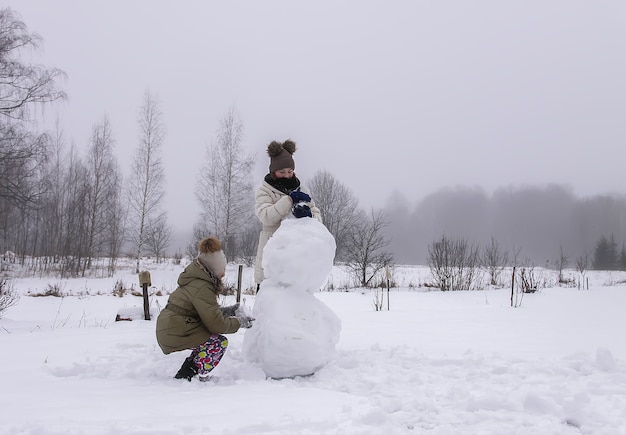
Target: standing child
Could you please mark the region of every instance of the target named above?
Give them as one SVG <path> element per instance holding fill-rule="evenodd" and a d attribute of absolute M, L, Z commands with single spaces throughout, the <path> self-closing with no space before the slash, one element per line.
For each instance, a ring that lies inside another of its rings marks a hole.
<path fill-rule="evenodd" d="M 296 144 L 289 139 L 282 143 L 274 141 L 269 144 L 267 151 L 270 158 L 269 171 L 255 195 L 255 213 L 262 224 L 262 230 L 259 237 L 254 276 L 258 291 L 264 278 L 262 263 L 263 250 L 268 240 L 277 229 L 285 218 L 292 215 L 297 218 L 310 217 L 322 221 L 320 210 L 316 207 L 307 190 L 302 187 L 300 181 L 295 173 L 295 163 L 292 156 L 296 150 Z"/>

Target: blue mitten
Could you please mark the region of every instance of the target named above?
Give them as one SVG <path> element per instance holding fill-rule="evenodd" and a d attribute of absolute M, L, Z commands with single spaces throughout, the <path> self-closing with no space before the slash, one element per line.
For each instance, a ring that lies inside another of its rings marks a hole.
<path fill-rule="evenodd" d="M 292 210 L 292 214 L 297 218 L 310 217 L 312 217 L 312 213 L 310 207 L 307 205 L 303 203 L 298 203 L 293 206 Z"/>
<path fill-rule="evenodd" d="M 303 192 L 298 189 L 291 192 L 289 195 L 292 199 L 293 203 L 296 204 L 300 202 L 309 202 L 311 201 L 311 197 L 307 194 Z"/>

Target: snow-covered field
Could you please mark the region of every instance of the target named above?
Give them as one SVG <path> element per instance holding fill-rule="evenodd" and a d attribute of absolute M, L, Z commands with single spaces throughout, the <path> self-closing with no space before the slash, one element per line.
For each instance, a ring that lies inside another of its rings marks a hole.
<path fill-rule="evenodd" d="M 626 434 L 626 273 L 589 272 L 590 290 L 554 287 L 524 296 L 520 307 L 510 308 L 510 289 L 463 292 L 428 291 L 420 286 L 429 281 L 427 267 L 395 267 L 393 278 L 400 286 L 389 291 L 389 311 L 384 291 L 382 312 L 374 309 L 375 291 L 351 288 L 343 268 L 335 267 L 328 282 L 336 290 L 315 294 L 341 318 L 342 326 L 337 358 L 311 377 L 268 381 L 260 369 L 245 361 L 241 353 L 245 330 L 229 336 L 230 346 L 220 365 L 214 371 L 215 381 L 208 383 L 172 379 L 187 353 L 163 355 L 155 342 L 154 320 L 113 321 L 117 313 L 142 312 L 142 297 L 112 295 L 116 281 L 139 290 L 138 278 L 125 266 L 115 277 L 63 280 L 48 277 L 15 279 L 11 282 L 21 297 L 18 304 L 5 311 L 0 322 L 0 434 L 399 434 L 403 433 L 464 434 Z M 152 278 L 151 305 L 154 316 L 165 303 L 184 265 L 150 265 Z M 33 297 L 53 287 L 61 290 L 65 297 Z M 252 269 L 244 268 L 243 288 L 252 287 Z M 237 266 L 229 264 L 227 280 L 237 282 Z M 245 304 L 252 306 L 256 297 L 244 294 Z"/>

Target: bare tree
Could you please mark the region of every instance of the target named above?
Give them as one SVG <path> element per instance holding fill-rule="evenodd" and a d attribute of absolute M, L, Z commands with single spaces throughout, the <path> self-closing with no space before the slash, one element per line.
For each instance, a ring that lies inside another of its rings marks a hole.
<path fill-rule="evenodd" d="M 165 134 L 165 128 L 162 121 L 162 114 L 156 99 L 150 92 L 146 91 L 138 120 L 140 131 L 139 144 L 136 151 L 128 184 L 129 216 L 131 223 L 129 230 L 136 257 L 136 273 L 139 272 L 141 257 L 144 253 L 146 240 L 146 229 L 152 222 L 156 222 L 163 218 L 161 208 L 161 201 L 165 193 L 164 188 L 165 178 L 161 155 L 161 149 Z"/>
<path fill-rule="evenodd" d="M 111 235 L 109 231 L 113 223 L 109 220 L 113 217 L 110 210 L 118 205 L 118 187 L 120 176 L 113 152 L 114 142 L 108 117 L 104 116 L 103 122 L 93 127 L 91 140 L 87 155 L 89 183 L 88 195 L 85 199 L 88 207 L 87 222 L 87 259 L 85 263 L 85 268 L 91 267 L 92 258 L 97 255 L 105 254 L 105 247 Z"/>
<path fill-rule="evenodd" d="M 60 254 L 62 259 L 61 270 L 61 276 L 77 276 L 82 269 L 83 260 L 87 255 L 88 226 L 86 217 L 88 214 L 86 198 L 89 190 L 89 179 L 88 170 L 85 164 L 78 154 L 76 148 L 72 146 L 67 158 L 67 169 L 64 177 L 62 189 L 64 193 L 61 244 Z"/>
<path fill-rule="evenodd" d="M 198 253 L 198 247 L 197 249 L 198 241 L 200 240 L 208 234 L 206 227 L 202 221 L 200 221 L 194 225 L 192 232 L 192 236 L 187 245 L 185 249 L 185 254 L 191 261 L 195 258 Z"/>
<path fill-rule="evenodd" d="M 198 229 L 205 234 L 214 234 L 224 242 L 225 251 L 228 261 L 233 261 L 237 253 L 237 244 L 241 243 L 240 239 L 253 220 L 253 191 L 251 177 L 254 161 L 254 157 L 243 152 L 241 145 L 243 134 L 243 125 L 234 109 L 230 109 L 221 121 L 217 134 L 217 143 L 207 148 L 207 162 L 200 173 L 196 195 L 201 207 L 201 220 L 203 227 Z"/>
<path fill-rule="evenodd" d="M 483 249 L 482 262 L 483 265 L 489 274 L 490 278 L 490 285 L 496 286 L 500 284 L 500 276 L 508 262 L 508 252 L 502 250 L 494 237 L 491 237 L 490 244 Z"/>
<path fill-rule="evenodd" d="M 383 230 L 388 224 L 382 211 L 376 211 L 372 210 L 370 216 L 362 215 L 360 219 L 354 225 L 349 235 L 346 247 L 346 258 L 348 262 L 348 267 L 356 278 L 358 283 L 363 287 L 367 287 L 373 278 L 382 270 L 391 263 L 393 259 L 392 254 L 385 249 L 390 241 L 383 235 Z"/>
<path fill-rule="evenodd" d="M 106 256 L 108 260 L 107 273 L 113 274 L 123 237 L 124 211 L 122 204 L 121 176 L 113 154 L 111 133 L 107 118 L 102 123 L 94 126 L 89 149 L 85 158 L 81 158 L 73 145 L 66 154 L 62 132 L 58 128 L 51 143 L 50 151 L 51 155 L 45 168 L 45 184 L 49 187 L 38 203 L 38 207 L 29 213 L 36 218 L 29 241 L 34 250 L 32 255 L 45 256 L 41 261 L 45 270 L 51 264 L 58 265 L 62 277 L 84 275 L 87 269 L 92 267 L 92 260 L 97 257 Z"/>
<path fill-rule="evenodd" d="M 37 232 L 42 214 L 38 210 L 48 187 L 44 173 L 49 137 L 45 134 L 33 133 L 29 113 L 36 104 L 51 102 L 65 97 L 64 93 L 56 89 L 56 80 L 65 76 L 62 71 L 24 62 L 20 57 L 24 50 L 39 48 L 41 37 L 29 31 L 16 12 L 4 7 L 0 12 L 0 223 L 2 239 L 0 245 L 11 246 L 15 249 L 30 249 L 32 253 L 37 251 L 41 237 Z"/>
<path fill-rule="evenodd" d="M 166 214 L 163 214 L 158 217 L 160 218 L 150 221 L 146 229 L 146 247 L 151 254 L 155 256 L 157 262 L 158 264 L 165 255 L 165 250 L 169 247 L 171 240 L 172 229 L 167 223 L 167 218 Z"/>
<path fill-rule="evenodd" d="M 435 285 L 443 291 L 447 291 L 452 289 L 453 276 L 454 270 L 454 263 L 452 257 L 452 241 L 444 235 L 443 235 L 441 239 L 430 244 L 428 250 L 428 264 L 435 281 Z"/>
<path fill-rule="evenodd" d="M 576 270 L 580 273 L 581 277 L 581 285 L 579 285 L 579 288 L 585 289 L 586 279 L 586 274 L 589 269 L 590 263 L 590 255 L 586 250 L 583 255 L 578 257 L 576 260 Z"/>
<path fill-rule="evenodd" d="M 106 220 L 108 224 L 106 230 L 107 236 L 105 246 L 105 253 L 109 263 L 107 269 L 109 276 L 113 276 L 116 270 L 116 264 L 119 257 L 126 230 L 126 225 L 127 209 L 124 204 L 122 186 L 122 177 L 114 179 L 114 183 L 111 187 L 111 197 L 108 203 L 109 205 L 106 211 Z"/>
<path fill-rule="evenodd" d="M 9 124 L 0 120 L 0 219 L 2 230 L 0 244 L 3 249 L 10 249 L 21 254 L 23 259 L 27 249 L 34 247 L 33 242 L 37 238 L 36 233 L 32 232 L 34 223 L 40 215 L 37 210 L 48 186 L 45 181 L 46 151 L 48 143 L 46 135 L 35 136 L 25 130 L 22 125 L 17 123 Z"/>
<path fill-rule="evenodd" d="M 45 244 L 44 249 L 44 255 L 53 255 L 56 261 L 61 250 L 62 224 L 64 212 L 64 198 L 63 179 L 66 166 L 64 154 L 65 142 L 62 131 L 59 126 L 57 120 L 56 131 L 51 143 L 51 158 L 50 158 L 46 176 L 49 181 L 49 189 L 48 194 L 43 202 L 43 207 L 47 212 L 47 218 L 44 223 L 44 231 L 43 240 Z"/>
<path fill-rule="evenodd" d="M 562 245 L 560 245 L 559 250 L 559 256 L 556 261 L 556 264 L 558 272 L 558 282 L 561 284 L 567 284 L 569 283 L 565 278 L 563 273 L 569 262 L 569 258 L 566 254 Z"/>
<path fill-rule="evenodd" d="M 0 199 L 12 206 L 20 208 L 32 208 L 36 206 L 45 190 L 41 188 L 46 186 L 40 183 L 42 175 L 41 171 L 45 164 L 48 153 L 49 136 L 45 134 L 35 135 L 23 129 L 22 124 L 9 124 L 0 122 Z"/>
<path fill-rule="evenodd" d="M 89 201 L 91 181 L 89 172 L 73 145 L 66 154 L 61 131 L 57 131 L 56 135 L 51 144 L 50 157 L 40 170 L 42 177 L 39 183 L 47 187 L 39 193 L 37 202 L 26 208 L 11 207 L 10 220 L 4 220 L 10 230 L 5 235 L 5 240 L 12 249 L 31 256 L 31 272 L 45 271 L 52 265 L 58 265 L 62 276 L 75 276 L 84 270 L 88 256 L 88 233 Z M 111 219 L 106 218 L 107 224 L 111 224 Z"/>
<path fill-rule="evenodd" d="M 46 164 L 47 156 L 43 155 L 41 160 L 36 163 L 34 161 L 26 162 L 24 169 L 30 169 L 27 182 L 22 185 L 21 192 L 28 192 L 29 196 L 28 200 L 24 202 L 15 204 L 16 213 L 12 215 L 18 219 L 16 223 L 17 231 L 15 238 L 17 248 L 21 255 L 21 261 L 23 265 L 27 255 L 33 259 L 40 254 L 41 250 L 42 240 L 41 223 L 44 221 L 46 212 L 41 206 L 41 201 L 45 196 L 49 186 L 46 176 Z M 30 266 L 31 270 L 42 270 L 41 267 L 44 263 L 39 261 L 30 261 Z M 20 174 L 15 174 L 16 178 L 20 178 Z M 14 172 L 16 168 L 11 169 Z"/>
<path fill-rule="evenodd" d="M 347 246 L 350 240 L 350 232 L 359 218 L 359 209 L 358 200 L 350 190 L 336 179 L 332 174 L 324 170 L 315 173 L 313 177 L 307 184 L 311 192 L 311 195 L 320 211 L 324 220 L 324 224 L 335 239 L 337 249 L 335 258 L 340 261 L 344 260 L 347 253 Z"/>
<path fill-rule="evenodd" d="M 254 219 L 251 224 L 241 233 L 240 238 L 239 248 L 238 250 L 240 258 L 246 266 L 253 266 L 255 260 L 259 238 L 259 234 L 262 228 L 260 221 Z"/>
<path fill-rule="evenodd" d="M 21 51 L 28 49 L 36 49 L 40 47 L 42 38 L 35 33 L 29 33 L 27 27 L 20 19 L 18 15 L 9 8 L 0 9 L 0 114 L 7 118 L 15 120 L 27 120 L 30 106 L 34 103 L 43 103 L 52 102 L 66 97 L 65 93 L 57 89 L 57 80 L 65 77 L 65 73 L 60 70 L 39 65 L 33 65 L 22 62 L 18 57 Z"/>

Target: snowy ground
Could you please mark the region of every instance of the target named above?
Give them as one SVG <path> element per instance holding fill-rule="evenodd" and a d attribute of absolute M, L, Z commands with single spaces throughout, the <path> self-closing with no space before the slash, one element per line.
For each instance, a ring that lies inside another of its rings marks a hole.
<path fill-rule="evenodd" d="M 384 310 L 375 312 L 373 290 L 321 292 L 315 295 L 340 317 L 342 326 L 337 358 L 311 377 L 288 380 L 267 380 L 261 370 L 244 361 L 241 350 L 245 331 L 229 336 L 230 346 L 211 383 L 190 382 L 172 379 L 187 353 L 163 355 L 155 342 L 154 321 L 139 320 L 114 322 L 117 312 L 141 310 L 142 298 L 128 294 L 121 298 L 111 295 L 117 279 L 132 285 L 138 278 L 126 269 L 113 278 L 60 281 L 54 278 L 19 278 L 12 283 L 22 296 L 17 305 L 8 309 L 0 320 L 0 386 L 0 434 L 400 434 L 405 433 L 464 434 L 626 434 L 626 295 L 625 274 L 590 273 L 590 289 L 549 288 L 524 296 L 521 307 L 511 309 L 509 289 L 445 293 L 412 288 L 428 280 L 424 268 L 396 268 L 393 278 L 403 286 L 390 291 L 390 311 L 384 294 Z M 165 294 L 151 297 L 153 313 L 164 305 L 182 267 L 171 265 L 152 270 L 153 291 L 159 290 Z M 30 297 L 45 290 L 51 284 L 74 296 L 56 297 Z M 342 270 L 336 267 L 330 280 L 337 289 L 346 286 Z M 229 265 L 228 280 L 236 282 L 236 268 Z M 245 269 L 244 288 L 251 284 L 251 269 Z M 245 303 L 252 307 L 255 297 L 246 294 Z"/>

